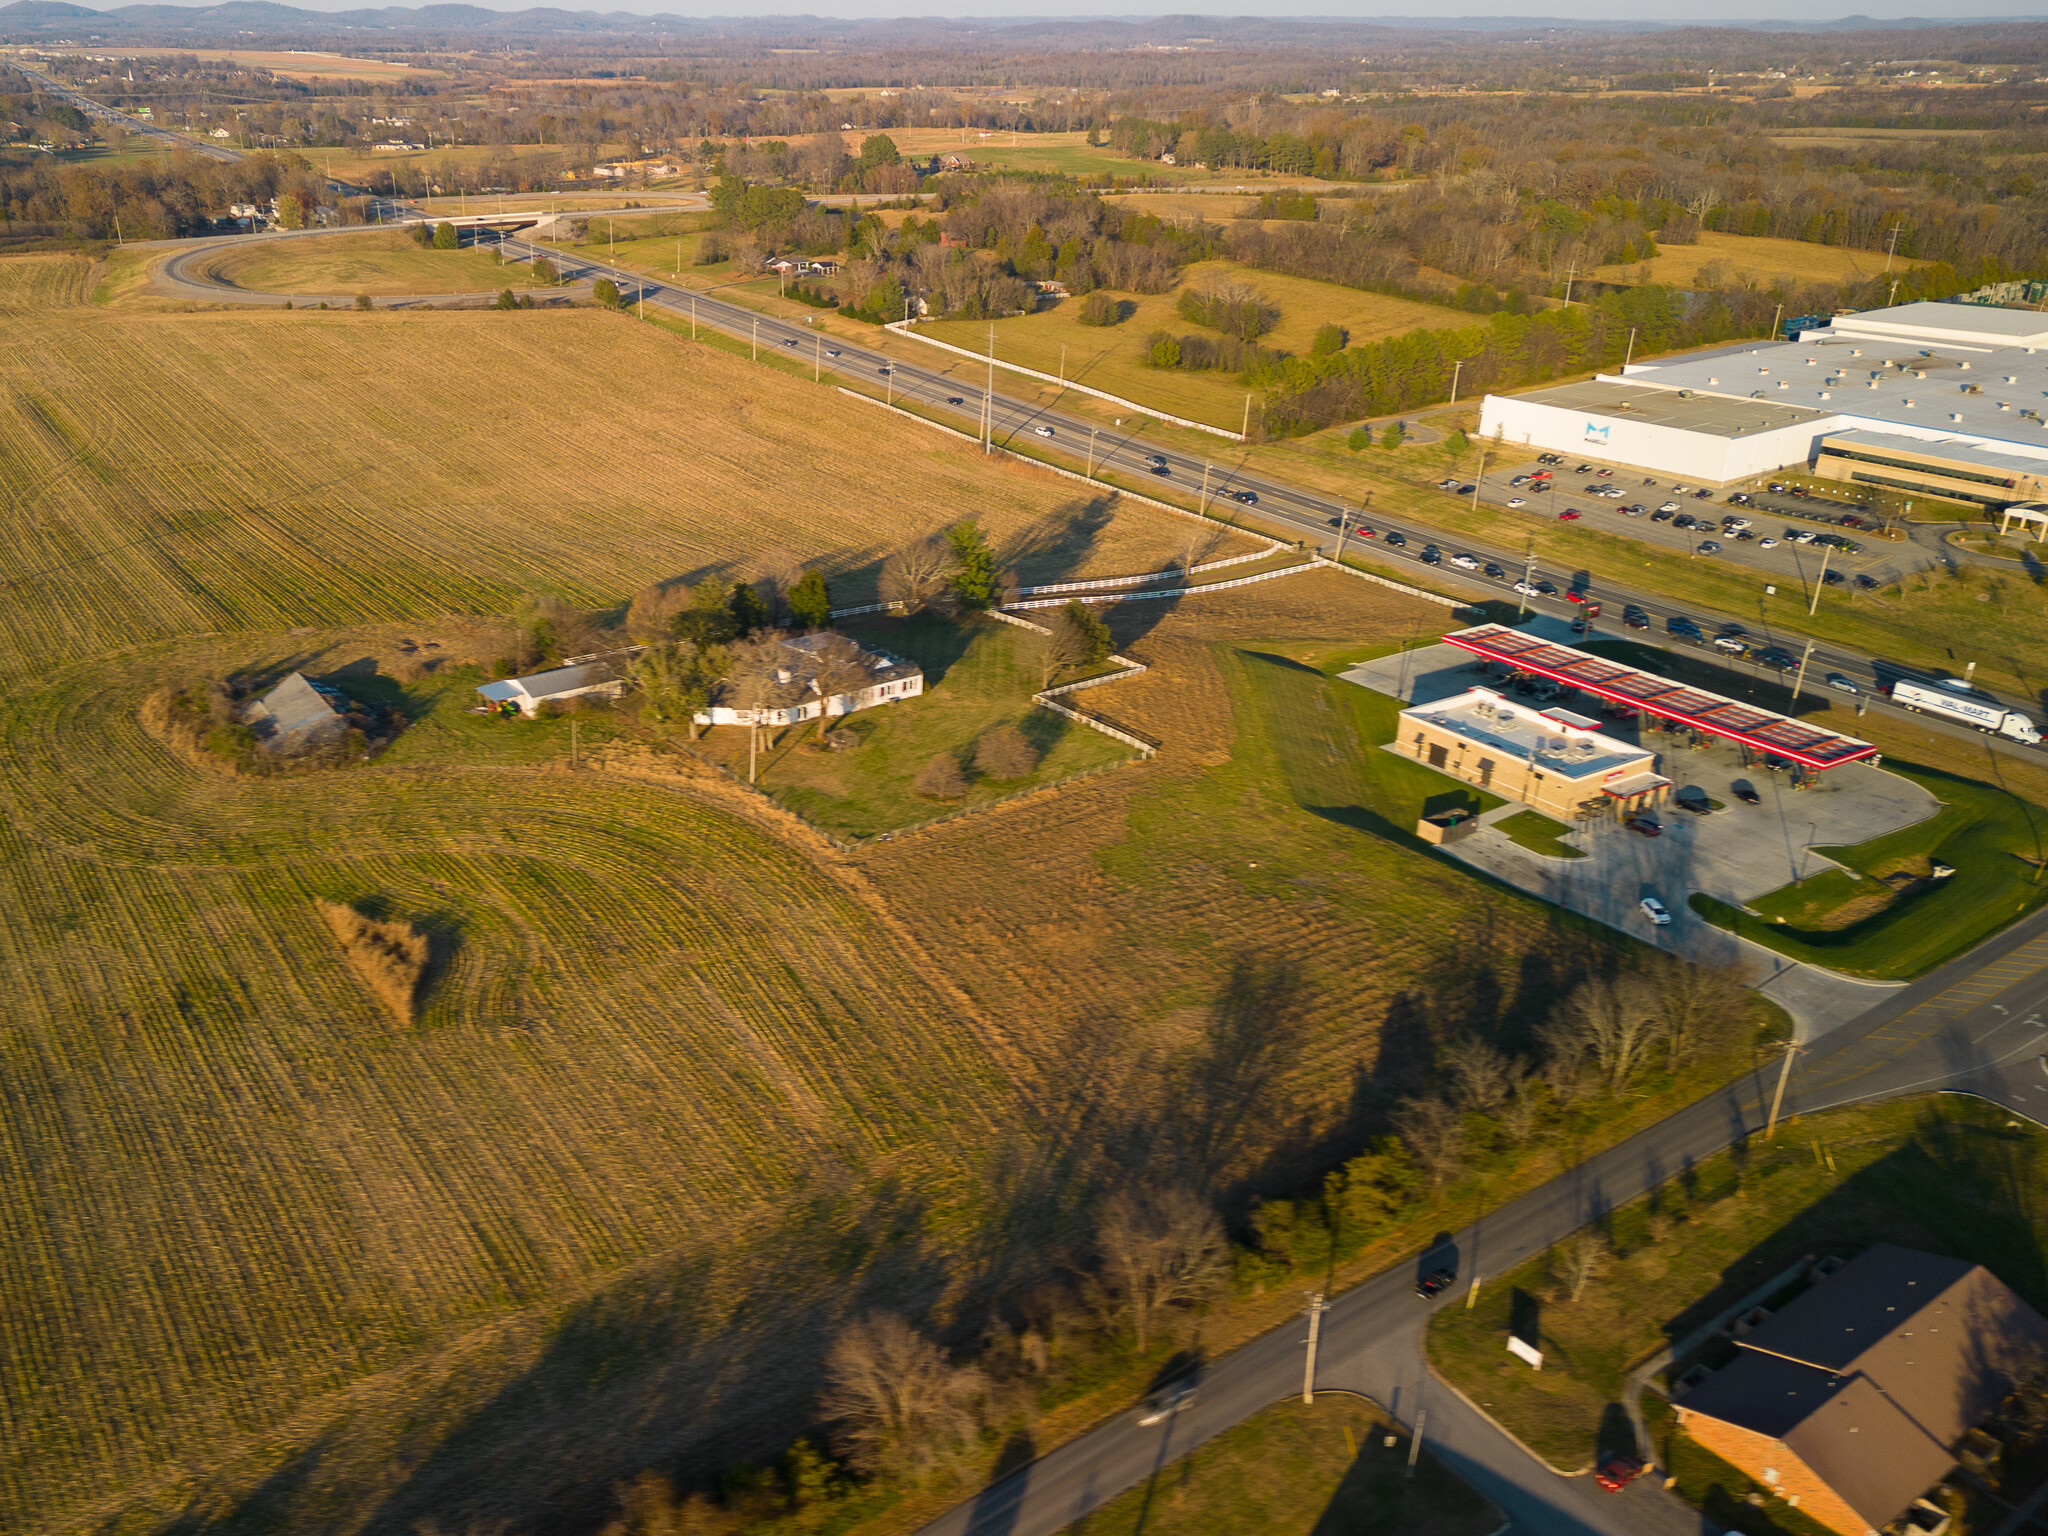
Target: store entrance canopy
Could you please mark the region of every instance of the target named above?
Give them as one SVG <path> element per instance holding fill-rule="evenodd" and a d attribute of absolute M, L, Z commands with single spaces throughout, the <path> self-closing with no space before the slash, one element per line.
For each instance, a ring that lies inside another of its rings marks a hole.
<path fill-rule="evenodd" d="M 1443 636 L 1445 642 L 1515 669 L 1551 678 L 1587 692 L 1817 770 L 1877 756 L 1873 745 L 1566 645 L 1553 643 L 1501 625 L 1485 625 Z"/>

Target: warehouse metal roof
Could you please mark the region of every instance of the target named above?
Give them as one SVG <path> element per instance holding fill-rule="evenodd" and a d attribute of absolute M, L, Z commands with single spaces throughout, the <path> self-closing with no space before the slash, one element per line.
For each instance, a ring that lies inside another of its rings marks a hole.
<path fill-rule="evenodd" d="M 1643 423 L 1733 439 L 1783 428 L 1822 423 L 1830 419 L 1830 412 L 1772 401 L 1752 400 L 1705 393 L 1682 393 L 1661 383 L 1645 385 L 1602 378 L 1530 392 L 1515 399 L 1597 416 L 1622 417 Z"/>
<path fill-rule="evenodd" d="M 1815 769 L 1825 769 L 1876 756 L 1874 745 L 1572 647 L 1544 640 L 1501 625 L 1484 625 L 1443 636 L 1445 642 L 1511 667 L 1555 679 L 1602 697 Z"/>

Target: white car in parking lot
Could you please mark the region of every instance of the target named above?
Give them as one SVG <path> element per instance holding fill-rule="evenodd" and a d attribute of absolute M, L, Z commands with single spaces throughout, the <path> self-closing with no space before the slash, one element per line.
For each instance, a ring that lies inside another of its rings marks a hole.
<path fill-rule="evenodd" d="M 1675 513 L 1681 510 L 1679 504 L 1674 501 L 1666 501 L 1659 506 L 1658 510 L 1667 513 Z"/>
<path fill-rule="evenodd" d="M 1778 547 L 1780 542 L 1777 538 L 1765 537 L 1758 541 L 1758 548 L 1765 550 L 1772 549 Z"/>
<path fill-rule="evenodd" d="M 1641 909 L 1656 926 L 1669 926 L 1672 920 L 1670 913 L 1661 901 L 1656 896 L 1644 896 L 1639 903 Z"/>
<path fill-rule="evenodd" d="M 1508 499 L 1505 505 L 1512 509 L 1525 507 L 1527 504 L 1526 498 L 1516 496 Z"/>

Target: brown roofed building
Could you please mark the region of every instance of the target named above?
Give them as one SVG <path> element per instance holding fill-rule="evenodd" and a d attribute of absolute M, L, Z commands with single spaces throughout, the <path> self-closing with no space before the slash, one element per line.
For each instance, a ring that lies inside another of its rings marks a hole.
<path fill-rule="evenodd" d="M 1695 1441 L 1795 1503 L 1802 1512 L 1846 1536 L 1867 1536 L 1890 1522 L 1953 1467 L 1959 1441 L 1992 1414 L 2018 1381 L 2048 1357 L 2048 1322 L 1981 1265 L 1879 1243 L 1740 1339 L 1738 1357 L 1677 1402 L 1680 1423 Z"/>

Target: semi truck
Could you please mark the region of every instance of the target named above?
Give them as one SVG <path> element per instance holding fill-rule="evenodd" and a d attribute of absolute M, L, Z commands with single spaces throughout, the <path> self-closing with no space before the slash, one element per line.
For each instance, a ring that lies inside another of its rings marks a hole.
<path fill-rule="evenodd" d="M 2024 714 L 2007 709 L 1994 700 L 1936 685 L 1900 679 L 1891 689 L 1891 700 L 1907 709 L 1932 714 L 1974 727 L 1988 734 L 1997 734 L 2031 745 L 2038 745 L 2043 738 L 2035 723 Z"/>

